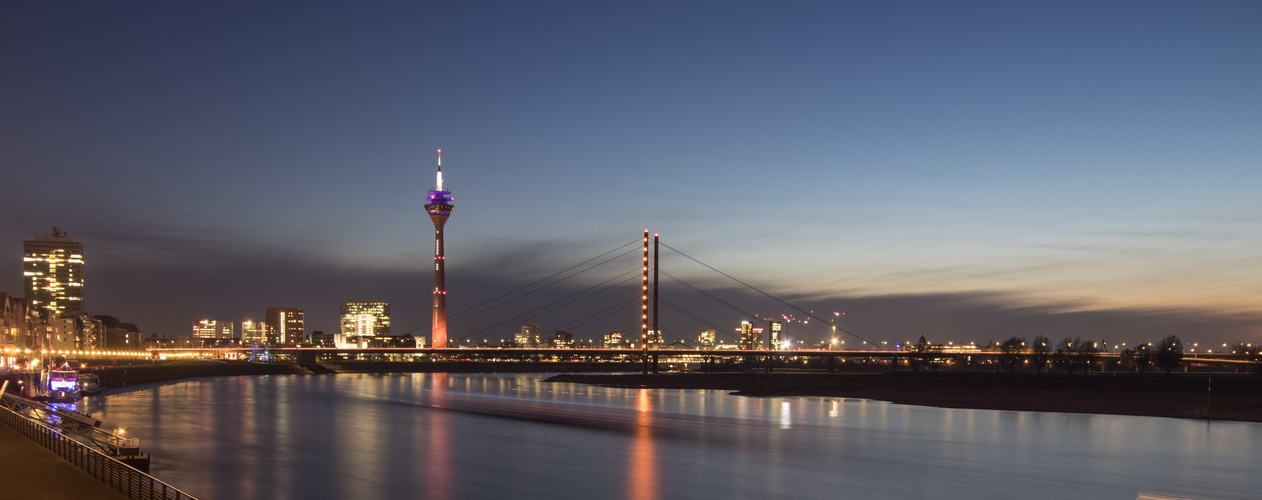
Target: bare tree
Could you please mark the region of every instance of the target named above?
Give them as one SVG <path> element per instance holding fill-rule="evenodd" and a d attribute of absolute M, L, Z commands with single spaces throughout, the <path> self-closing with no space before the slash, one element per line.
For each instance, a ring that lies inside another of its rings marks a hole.
<path fill-rule="evenodd" d="M 1025 344 L 1025 338 L 1014 336 L 1000 343 L 999 349 L 1001 353 L 999 357 L 1001 365 L 1007 367 L 1011 375 L 1015 375 L 1015 368 L 1021 357 L 1021 352 Z"/>
<path fill-rule="evenodd" d="M 1048 338 L 1042 335 L 1036 335 L 1029 347 L 1031 362 L 1036 365 L 1037 373 L 1041 376 L 1042 370 L 1048 359 L 1048 355 L 1051 350 L 1050 342 Z"/>
<path fill-rule="evenodd" d="M 1074 337 L 1065 337 L 1056 346 L 1052 356 L 1054 366 L 1064 367 L 1071 376 L 1078 363 L 1077 357 L 1078 347 L 1081 342 L 1080 338 Z"/>
<path fill-rule="evenodd" d="M 1151 349 L 1147 344 L 1141 343 L 1136 346 L 1133 352 L 1133 361 L 1136 369 L 1140 374 L 1145 373 L 1147 367 L 1152 365 L 1153 359 Z"/>
<path fill-rule="evenodd" d="M 925 368 L 928 368 L 929 363 L 927 352 L 929 348 L 929 345 L 924 336 L 921 335 L 918 342 L 912 346 L 913 351 L 916 353 L 912 360 L 912 366 L 914 371 L 918 372 Z"/>
<path fill-rule="evenodd" d="M 1121 351 L 1119 357 L 1119 364 L 1121 367 L 1130 371 L 1135 371 L 1136 367 L 1135 351 L 1129 348 Z"/>
<path fill-rule="evenodd" d="M 1081 340 L 1075 336 L 1077 344 L 1075 352 L 1075 362 L 1082 367 L 1084 374 L 1088 373 L 1092 359 L 1097 351 L 1095 343 L 1090 340 Z"/>
<path fill-rule="evenodd" d="M 1232 353 L 1237 359 L 1246 360 L 1257 361 L 1259 357 L 1259 348 L 1255 347 L 1250 344 L 1238 343 L 1232 346 Z"/>
<path fill-rule="evenodd" d="M 1160 341 L 1155 354 L 1155 362 L 1157 366 L 1165 369 L 1166 373 L 1170 373 L 1173 368 L 1177 368 L 1180 365 L 1183 358 L 1183 346 L 1181 341 L 1177 336 L 1171 335 Z"/>

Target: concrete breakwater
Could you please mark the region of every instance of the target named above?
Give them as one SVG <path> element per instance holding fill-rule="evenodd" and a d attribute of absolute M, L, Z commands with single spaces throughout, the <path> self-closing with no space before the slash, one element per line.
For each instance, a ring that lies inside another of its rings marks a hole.
<path fill-rule="evenodd" d="M 301 374 L 310 372 L 295 364 L 272 364 L 237 361 L 180 361 L 151 365 L 134 365 L 96 368 L 89 371 L 97 374 L 103 387 L 114 388 L 181 379 L 199 377 L 280 374 Z"/>

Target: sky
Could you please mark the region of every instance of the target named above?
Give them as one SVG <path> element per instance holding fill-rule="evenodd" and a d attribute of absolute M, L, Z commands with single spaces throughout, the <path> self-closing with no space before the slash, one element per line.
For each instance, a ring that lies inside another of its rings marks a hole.
<path fill-rule="evenodd" d="M 347 300 L 389 300 L 396 332 L 428 333 L 432 227 L 422 208 L 440 148 L 456 208 L 446 227 L 448 309 L 454 314 L 613 249 L 635 250 L 615 262 L 452 325 L 451 338 L 505 338 L 525 322 L 538 322 L 545 333 L 564 326 L 581 338 L 638 330 L 638 278 L 570 307 L 543 313 L 561 298 L 638 267 L 637 239 L 645 228 L 663 237 L 661 270 L 739 307 L 727 307 L 664 278 L 662 329 L 692 342 L 701 327 L 734 328 L 750 316 L 846 312 L 837 325 L 870 340 L 990 341 L 1016 335 L 1079 336 L 1113 342 L 1153 341 L 1172 333 L 1192 342 L 1262 341 L 1262 54 L 1262 3 L 1222 1 L 522 2 L 15 2 L 0 2 L 0 240 L 0 290 L 21 295 L 21 243 L 57 225 L 86 247 L 86 309 L 137 324 L 146 334 L 187 335 L 196 319 L 259 320 L 267 307 L 302 307 L 310 330 L 337 331 L 338 305 Z M 789 336 L 812 341 L 832 335 L 820 319 L 789 325 Z M 705 268 L 685 254 L 784 301 L 780 303 Z M 626 312 L 579 320 L 626 300 Z"/>

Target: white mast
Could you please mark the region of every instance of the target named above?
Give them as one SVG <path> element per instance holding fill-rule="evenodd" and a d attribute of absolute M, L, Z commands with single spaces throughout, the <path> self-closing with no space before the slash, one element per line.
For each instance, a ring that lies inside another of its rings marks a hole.
<path fill-rule="evenodd" d="M 436 191 L 443 191 L 443 181 L 441 169 L 441 149 L 438 149 L 438 166 L 436 186 Z"/>

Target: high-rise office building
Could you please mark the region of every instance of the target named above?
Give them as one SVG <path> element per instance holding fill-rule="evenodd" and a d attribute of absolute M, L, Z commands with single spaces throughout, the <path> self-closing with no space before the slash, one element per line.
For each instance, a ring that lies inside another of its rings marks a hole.
<path fill-rule="evenodd" d="M 447 348 L 447 326 L 445 304 L 445 261 L 443 228 L 454 207 L 454 199 L 450 197 L 450 192 L 444 190 L 441 168 L 441 150 L 438 150 L 438 168 L 436 180 L 436 189 L 428 192 L 428 203 L 424 206 L 435 228 L 434 265 L 434 279 L 433 302 L 432 347 L 439 348 Z"/>
<path fill-rule="evenodd" d="M 603 346 L 608 349 L 620 349 L 625 347 L 622 336 L 619 332 L 613 331 L 603 337 Z"/>
<path fill-rule="evenodd" d="M 704 329 L 700 331 L 698 339 L 698 349 L 714 349 L 716 344 L 716 329 Z"/>
<path fill-rule="evenodd" d="M 299 308 L 276 307 L 278 308 L 268 308 L 266 314 L 266 343 L 270 345 L 285 346 L 297 346 L 305 343 L 303 311 Z"/>
<path fill-rule="evenodd" d="M 341 333 L 343 338 L 358 337 L 367 337 L 390 336 L 390 307 L 387 302 L 375 301 L 368 302 L 360 301 L 347 301 L 341 307 Z"/>
<path fill-rule="evenodd" d="M 520 333 L 516 335 L 515 342 L 519 347 L 526 348 L 537 348 L 539 345 L 539 324 L 528 324 L 521 327 Z"/>
<path fill-rule="evenodd" d="M 779 350 L 784 349 L 782 335 L 782 323 L 777 321 L 771 321 L 769 324 L 769 332 L 770 348 L 774 350 Z"/>
<path fill-rule="evenodd" d="M 30 308 L 36 310 L 47 309 L 57 316 L 75 316 L 83 312 L 84 286 L 84 268 L 83 245 L 70 239 L 67 234 L 54 227 L 50 236 L 36 236 L 34 240 L 24 241 L 24 266 L 25 296 Z"/>
<path fill-rule="evenodd" d="M 662 348 L 664 343 L 662 335 L 659 330 L 649 329 L 646 336 L 647 342 L 646 341 L 648 349 L 658 349 Z"/>
<path fill-rule="evenodd" d="M 759 350 L 763 348 L 763 338 L 762 340 L 763 328 L 755 327 L 748 321 L 743 321 L 738 329 L 740 333 L 739 348 L 743 350 Z"/>
<path fill-rule="evenodd" d="M 231 339 L 235 337 L 234 332 L 233 323 L 204 319 L 193 323 L 192 338 L 211 339 Z"/>
<path fill-rule="evenodd" d="M 267 342 L 265 323 L 261 322 L 257 322 L 252 320 L 246 320 L 241 323 L 241 334 L 243 343 L 248 344 L 262 344 Z"/>

